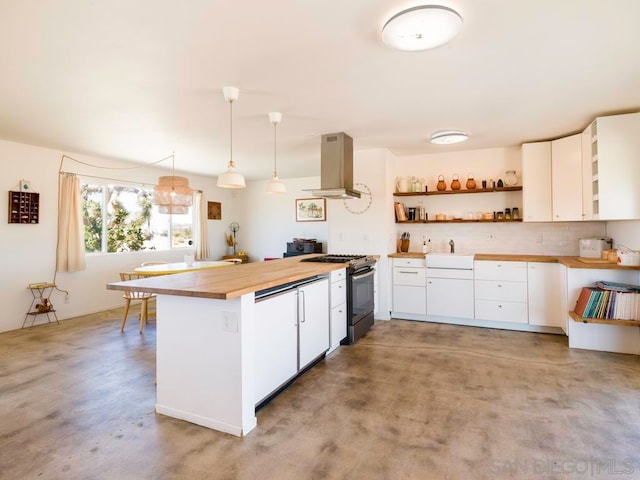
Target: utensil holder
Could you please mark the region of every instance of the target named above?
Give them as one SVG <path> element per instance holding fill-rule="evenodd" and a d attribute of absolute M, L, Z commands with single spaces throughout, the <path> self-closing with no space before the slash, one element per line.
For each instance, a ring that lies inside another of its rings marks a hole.
<path fill-rule="evenodd" d="M 405 252 L 405 253 L 409 251 L 410 240 L 400 240 L 399 243 L 400 252 Z"/>

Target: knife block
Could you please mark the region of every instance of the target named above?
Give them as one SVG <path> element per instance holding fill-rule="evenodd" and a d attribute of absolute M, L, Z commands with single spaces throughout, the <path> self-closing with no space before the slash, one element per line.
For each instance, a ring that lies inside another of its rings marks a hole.
<path fill-rule="evenodd" d="M 409 251 L 410 241 L 411 240 L 405 240 L 402 239 L 398 240 L 398 246 L 399 252 L 401 252 L 405 253 Z"/>

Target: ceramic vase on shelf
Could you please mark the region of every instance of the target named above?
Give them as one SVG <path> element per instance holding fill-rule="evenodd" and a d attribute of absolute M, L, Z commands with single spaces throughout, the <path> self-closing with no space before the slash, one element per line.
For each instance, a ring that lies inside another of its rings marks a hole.
<path fill-rule="evenodd" d="M 451 184 L 451 190 L 460 190 L 461 186 L 459 179 L 459 176 L 456 174 L 454 174 L 452 178 L 453 178 Z"/>
<path fill-rule="evenodd" d="M 439 175 L 438 178 L 437 186 L 436 187 L 438 191 L 442 191 L 446 190 L 446 184 L 444 180 L 444 176 L 443 175 Z"/>
<path fill-rule="evenodd" d="M 468 176 L 468 178 L 466 182 L 466 189 L 471 190 L 476 189 L 476 182 L 474 179 L 473 173 L 469 173 Z"/>

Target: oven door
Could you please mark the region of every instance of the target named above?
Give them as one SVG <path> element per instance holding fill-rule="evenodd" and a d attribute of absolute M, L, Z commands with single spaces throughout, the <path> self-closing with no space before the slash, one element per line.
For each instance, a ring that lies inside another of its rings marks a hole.
<path fill-rule="evenodd" d="M 368 267 L 351 275 L 352 297 L 352 325 L 358 322 L 359 319 L 369 314 L 372 314 L 374 310 L 374 280 L 375 268 Z"/>

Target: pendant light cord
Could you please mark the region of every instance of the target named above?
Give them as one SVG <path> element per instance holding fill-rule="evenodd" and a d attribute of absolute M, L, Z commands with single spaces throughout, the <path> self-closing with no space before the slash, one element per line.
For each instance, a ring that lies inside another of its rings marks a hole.
<path fill-rule="evenodd" d="M 233 100 L 231 99 L 229 100 L 230 108 L 230 159 L 229 163 L 230 167 L 234 167 L 233 156 L 232 158 L 233 142 L 233 127 L 232 112 Z"/>
<path fill-rule="evenodd" d="M 274 128 L 274 176 L 277 176 L 277 152 L 276 154 L 277 146 L 277 139 L 276 135 L 277 129 L 277 122 L 273 122 Z"/>

